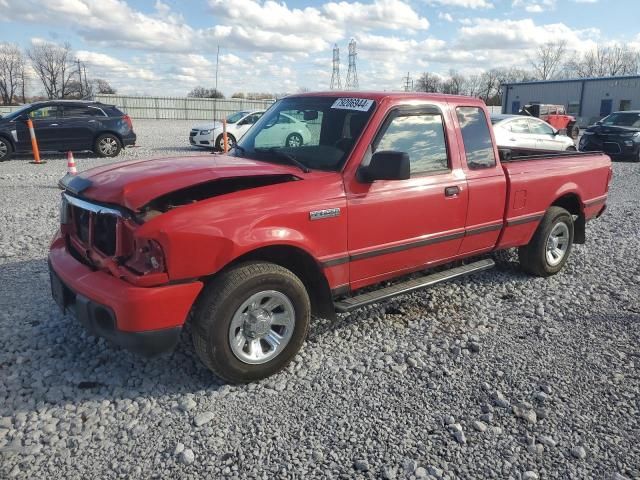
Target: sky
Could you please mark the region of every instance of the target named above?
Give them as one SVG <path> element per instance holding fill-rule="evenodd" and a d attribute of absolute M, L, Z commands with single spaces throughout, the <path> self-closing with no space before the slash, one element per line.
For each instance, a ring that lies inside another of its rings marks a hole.
<path fill-rule="evenodd" d="M 450 68 L 469 75 L 494 67 L 526 67 L 537 46 L 550 41 L 564 40 L 572 51 L 583 52 L 601 44 L 620 42 L 640 51 L 640 0 L 306 0 L 155 0 L 0 0 L 0 41 L 14 42 L 25 48 L 39 42 L 70 43 L 76 56 L 85 63 L 89 78 L 106 78 L 120 93 L 183 96 L 195 86 L 214 87 L 217 52 L 220 48 L 218 86 L 227 97 L 235 92 L 295 92 L 301 89 L 326 90 L 331 83 L 333 45 L 340 47 L 342 83 L 347 75 L 347 47 L 351 37 L 357 41 L 357 67 L 360 89 L 400 90 L 408 71 L 414 80 L 424 71 L 446 75 Z"/>

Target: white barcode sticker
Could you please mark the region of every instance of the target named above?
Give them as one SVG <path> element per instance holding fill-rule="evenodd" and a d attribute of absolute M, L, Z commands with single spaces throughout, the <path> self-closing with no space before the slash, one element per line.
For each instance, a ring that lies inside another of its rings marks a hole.
<path fill-rule="evenodd" d="M 369 99 L 361 98 L 337 98 L 331 108 L 334 109 L 343 109 L 361 111 L 368 111 L 373 103 L 373 100 Z"/>

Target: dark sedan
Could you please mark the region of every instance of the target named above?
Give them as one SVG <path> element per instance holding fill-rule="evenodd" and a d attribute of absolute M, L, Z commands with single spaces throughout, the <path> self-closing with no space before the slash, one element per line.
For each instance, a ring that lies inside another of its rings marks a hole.
<path fill-rule="evenodd" d="M 27 121 L 30 117 L 33 123 L 39 149 L 43 151 L 80 151 L 89 150 L 101 157 L 116 157 L 123 147 L 134 145 L 136 138 L 130 117 L 112 105 L 108 105 L 97 102 L 83 101 L 60 101 L 38 102 L 24 106 L 19 109 L 0 118 L 0 161 L 9 160 L 14 153 L 28 153 L 32 152 L 31 141 Z"/>
<path fill-rule="evenodd" d="M 613 113 L 585 130 L 579 144 L 580 151 L 602 151 L 614 158 L 629 158 L 636 162 L 640 162 L 640 111 L 623 111 Z"/>

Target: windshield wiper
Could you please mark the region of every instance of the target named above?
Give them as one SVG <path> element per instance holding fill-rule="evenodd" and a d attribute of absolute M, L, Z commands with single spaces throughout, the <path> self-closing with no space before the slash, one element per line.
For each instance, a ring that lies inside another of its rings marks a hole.
<path fill-rule="evenodd" d="M 308 173 L 311 171 L 308 167 L 298 160 L 292 155 L 281 150 L 277 147 L 269 147 L 271 148 L 256 149 L 254 150 L 259 151 L 273 153 L 277 155 L 281 158 L 287 160 L 291 164 L 301 169 L 304 173 Z"/>

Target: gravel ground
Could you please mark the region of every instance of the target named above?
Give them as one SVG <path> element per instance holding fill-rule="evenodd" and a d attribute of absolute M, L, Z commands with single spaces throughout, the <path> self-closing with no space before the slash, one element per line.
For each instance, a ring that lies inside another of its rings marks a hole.
<path fill-rule="evenodd" d="M 301 353 L 285 371 L 263 382 L 242 386 L 226 386 L 210 374 L 196 358 L 187 331 L 175 353 L 152 359 L 142 359 L 87 335 L 73 319 L 62 316 L 50 298 L 46 259 L 48 242 L 56 228 L 58 191 L 55 185 L 66 169 L 60 154 L 41 166 L 30 165 L 25 157 L 0 165 L 0 198 L 3 220 L 0 238 L 0 478 L 324 478 L 541 478 L 609 479 L 640 478 L 640 255 L 637 247 L 640 230 L 638 212 L 640 164 L 617 163 L 607 214 L 588 226 L 588 244 L 576 247 L 564 272 L 550 279 L 535 279 L 519 273 L 513 253 L 501 254 L 498 269 L 344 315 L 335 324 L 317 320 Z M 120 159 L 194 153 L 186 144 L 190 122 L 137 121 L 140 148 L 127 150 Z M 80 170 L 106 162 L 86 155 L 77 155 Z"/>

